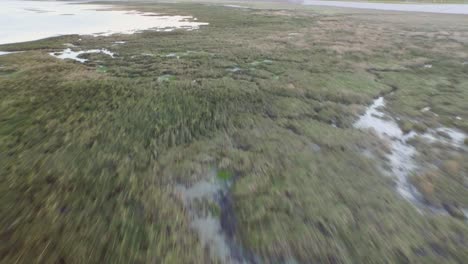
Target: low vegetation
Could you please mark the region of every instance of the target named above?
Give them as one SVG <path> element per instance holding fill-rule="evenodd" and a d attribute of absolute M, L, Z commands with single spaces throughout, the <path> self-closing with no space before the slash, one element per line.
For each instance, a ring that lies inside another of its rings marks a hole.
<path fill-rule="evenodd" d="M 241 9 L 187 3 L 183 4 L 134 4 L 123 8 L 170 14 L 192 15 L 211 24 L 196 31 L 152 32 L 104 37 L 66 36 L 26 43 L 0 46 L 0 50 L 21 50 L 26 52 L 0 56 L 0 205 L 0 263 L 27 263 L 33 260 L 48 263 L 216 263 L 190 226 L 187 210 L 174 190 L 177 184 L 191 185 L 202 179 L 214 168 L 219 168 L 217 178 L 234 181 L 230 194 L 236 219 L 235 240 L 266 263 L 282 263 L 295 260 L 299 263 L 392 263 L 463 263 L 468 257 L 468 225 L 457 217 L 419 211 L 395 192 L 392 180 L 378 169 L 384 162 L 377 153 L 385 147 L 374 134 L 352 128 L 353 123 L 375 96 L 386 95 L 389 113 L 409 122 L 401 122 L 402 129 L 422 131 L 442 125 L 468 132 L 467 86 L 468 62 L 468 21 L 465 17 L 437 15 L 428 23 L 428 16 L 420 14 L 383 13 L 375 11 L 352 12 L 305 8 L 298 10 Z M 444 203 L 468 207 L 466 154 L 465 150 L 415 142 L 421 164 L 435 164 L 433 169 L 416 173 L 412 180 L 429 203 L 442 207 Z M 63 49 L 63 43 L 72 43 L 79 49 L 106 48 L 117 54 L 115 58 L 100 54 L 86 54 L 87 63 L 56 59 L 47 53 Z"/>

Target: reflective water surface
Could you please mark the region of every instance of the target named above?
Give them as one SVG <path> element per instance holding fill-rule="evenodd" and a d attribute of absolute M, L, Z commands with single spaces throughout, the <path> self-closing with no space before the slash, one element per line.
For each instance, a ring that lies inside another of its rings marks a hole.
<path fill-rule="evenodd" d="M 384 97 L 378 97 L 367 109 L 364 115 L 360 117 L 354 125 L 357 129 L 369 129 L 373 131 L 390 146 L 390 151 L 386 157 L 388 160 L 392 176 L 396 178 L 397 190 L 400 195 L 415 205 L 419 208 L 425 208 L 433 212 L 444 213 L 444 211 L 424 203 L 420 194 L 410 182 L 409 178 L 416 170 L 421 170 L 420 165 L 416 162 L 415 157 L 418 153 L 416 148 L 408 142 L 415 137 L 421 137 L 431 143 L 437 142 L 449 145 L 456 148 L 465 148 L 464 141 L 467 135 L 456 129 L 445 127 L 440 127 L 436 129 L 430 129 L 424 133 L 419 133 L 412 131 L 408 133 L 404 133 L 400 128 L 394 118 L 386 114 L 383 110 L 385 106 L 385 102 Z M 450 138 L 444 138 L 439 135 L 440 131 L 446 133 Z"/>
<path fill-rule="evenodd" d="M 207 23 L 197 22 L 191 16 L 163 16 L 153 13 L 143 13 L 135 11 L 130 11 L 112 10 L 112 6 L 107 5 L 83 4 L 58 2 L 44 1 L 28 1 L 2 0 L 0 11 L 0 44 L 12 43 L 30 41 L 55 36 L 68 34 L 97 35 L 109 35 L 118 33 L 127 34 L 131 34 L 143 30 L 149 29 L 161 31 L 167 31 L 179 28 L 190 30 L 196 29 L 203 25 L 207 25 Z"/>

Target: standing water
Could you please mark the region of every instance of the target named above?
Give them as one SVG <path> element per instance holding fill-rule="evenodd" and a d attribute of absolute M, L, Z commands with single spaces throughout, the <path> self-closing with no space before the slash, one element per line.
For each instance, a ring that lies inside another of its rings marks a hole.
<path fill-rule="evenodd" d="M 2 0 L 0 11 L 0 44 L 23 42 L 41 39 L 54 36 L 74 34 L 87 35 L 95 35 L 130 34 L 144 30 L 168 31 L 179 28 L 190 30 L 197 29 L 203 25 L 207 25 L 207 23 L 195 22 L 193 18 L 189 16 L 164 16 L 153 13 L 147 13 L 132 11 L 114 10 L 115 6 L 105 5 L 68 3 L 53 1 L 32 1 Z"/>
<path fill-rule="evenodd" d="M 414 135 L 412 133 L 405 135 L 398 125 L 393 119 L 385 118 L 385 114 L 380 110 L 385 106 L 384 97 L 379 97 L 367 110 L 365 114 L 355 123 L 355 128 L 366 129 L 371 129 L 375 131 L 378 136 L 390 143 L 391 147 L 391 151 L 387 157 L 390 162 L 391 173 L 396 176 L 397 188 L 398 192 L 406 199 L 414 203 L 419 201 L 417 192 L 414 188 L 408 181 L 408 176 L 416 167 L 414 157 L 416 150 L 410 145 L 405 142 Z"/>
<path fill-rule="evenodd" d="M 218 259 L 225 263 L 236 264 L 253 263 L 257 263 L 255 257 L 244 249 L 234 238 L 236 225 L 232 202 L 229 196 L 229 189 L 232 182 L 228 180 L 222 180 L 217 177 L 217 172 L 214 168 L 208 174 L 207 178 L 189 187 L 181 185 L 176 187 L 176 192 L 181 197 L 190 218 L 190 224 L 192 229 L 196 231 L 203 246 L 208 249 L 213 259 Z"/>
<path fill-rule="evenodd" d="M 9 54 L 12 52 L 4 52 L 0 51 L 0 56 Z"/>
<path fill-rule="evenodd" d="M 417 136 L 427 140 L 429 143 L 438 142 L 449 145 L 456 148 L 464 148 L 463 143 L 466 137 L 463 132 L 450 128 L 442 127 L 429 131 L 423 134 L 418 134 L 413 131 L 406 134 L 401 130 L 397 123 L 393 118 L 386 116 L 383 110 L 385 102 L 383 97 L 378 97 L 354 125 L 358 129 L 369 129 L 375 131 L 378 136 L 390 144 L 390 153 L 386 154 L 389 161 L 391 174 L 396 178 L 397 190 L 399 194 L 418 208 L 422 208 L 427 209 L 433 212 L 444 213 L 444 211 L 440 209 L 424 203 L 421 195 L 409 181 L 410 175 L 420 168 L 415 161 L 415 157 L 418 153 L 416 149 L 407 142 Z M 449 139 L 438 136 L 438 132 L 444 132 L 452 138 Z"/>
<path fill-rule="evenodd" d="M 101 53 L 109 56 L 113 58 L 115 54 L 112 52 L 106 49 L 97 49 L 81 51 L 73 51 L 69 48 L 68 48 L 61 52 L 56 52 L 50 53 L 50 55 L 60 59 L 69 59 L 77 61 L 83 63 L 89 60 L 81 58 L 79 56 L 83 54 L 92 54 Z"/>

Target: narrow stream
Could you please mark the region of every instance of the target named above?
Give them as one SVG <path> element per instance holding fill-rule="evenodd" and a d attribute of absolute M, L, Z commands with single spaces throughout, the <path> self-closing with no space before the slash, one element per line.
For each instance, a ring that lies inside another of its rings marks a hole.
<path fill-rule="evenodd" d="M 462 132 L 454 129 L 443 127 L 430 130 L 423 134 L 419 134 L 413 131 L 405 134 L 400 128 L 395 120 L 383 112 L 385 105 L 384 97 L 378 97 L 367 109 L 364 115 L 360 117 L 354 125 L 355 128 L 366 130 L 373 130 L 383 140 L 390 145 L 390 152 L 386 154 L 389 163 L 391 176 L 395 176 L 396 188 L 399 194 L 420 210 L 425 209 L 435 213 L 447 213 L 444 209 L 438 208 L 430 205 L 425 202 L 422 196 L 414 186 L 409 182 L 409 178 L 414 171 L 421 170 L 414 157 L 419 153 L 408 141 L 413 138 L 418 136 L 428 140 L 429 143 L 438 142 L 450 145 L 456 148 L 465 148 L 464 141 L 467 136 Z M 443 132 L 449 135 L 451 139 L 441 137 L 437 132 Z M 468 212 L 465 207 L 463 210 L 466 217 Z"/>

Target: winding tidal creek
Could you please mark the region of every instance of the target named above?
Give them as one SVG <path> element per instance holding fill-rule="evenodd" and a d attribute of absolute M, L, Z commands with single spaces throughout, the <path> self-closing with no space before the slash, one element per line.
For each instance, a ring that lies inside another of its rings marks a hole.
<path fill-rule="evenodd" d="M 379 97 L 368 107 L 364 115 L 360 117 L 354 125 L 358 129 L 373 131 L 378 137 L 385 141 L 390 147 L 390 151 L 386 155 L 390 171 L 390 176 L 395 177 L 396 187 L 399 194 L 413 205 L 419 210 L 424 209 L 434 213 L 441 213 L 446 214 L 447 212 L 441 208 L 435 207 L 425 202 L 422 196 L 415 187 L 410 183 L 409 178 L 414 172 L 422 169 L 421 165 L 417 163 L 415 158 L 418 154 L 417 149 L 408 142 L 415 137 L 420 137 L 430 143 L 437 142 L 449 145 L 455 148 L 465 148 L 464 141 L 467 136 L 462 132 L 455 129 L 444 127 L 440 127 L 423 133 L 419 133 L 412 131 L 408 133 L 404 133 L 398 125 L 395 119 L 389 116 L 384 112 L 385 102 L 384 97 Z M 438 132 L 444 132 L 450 136 L 448 139 L 440 136 Z M 466 217 L 468 217 L 466 207 L 463 211 Z"/>

